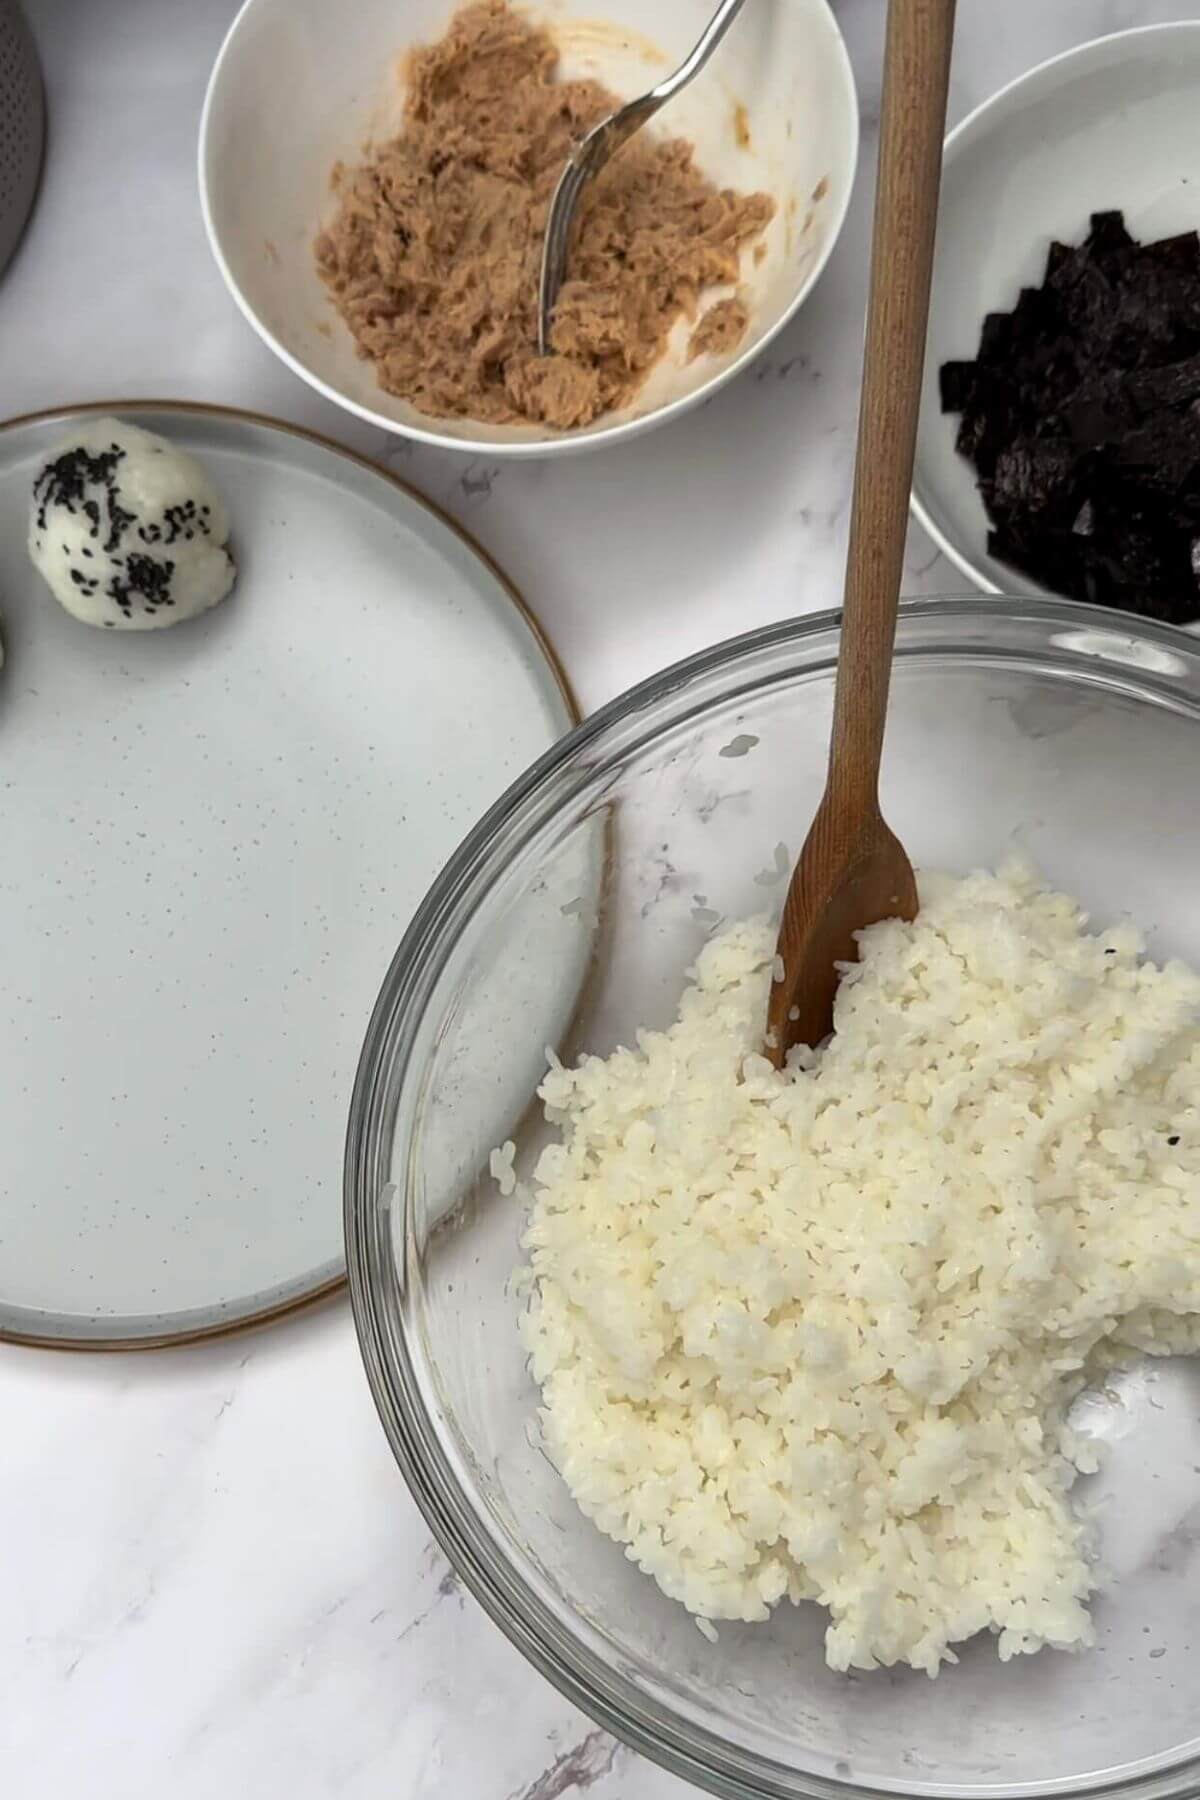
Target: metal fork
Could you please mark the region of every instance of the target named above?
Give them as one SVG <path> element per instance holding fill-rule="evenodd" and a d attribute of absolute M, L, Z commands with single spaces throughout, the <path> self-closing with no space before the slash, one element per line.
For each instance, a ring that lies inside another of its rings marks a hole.
<path fill-rule="evenodd" d="M 573 222 L 584 191 L 615 153 L 651 118 L 701 72 L 741 10 L 746 0 L 722 0 L 694 49 L 680 67 L 644 95 L 624 105 L 595 125 L 574 148 L 555 190 L 549 212 L 543 248 L 539 287 L 538 347 L 541 355 L 549 354 L 551 320 L 565 273 Z"/>

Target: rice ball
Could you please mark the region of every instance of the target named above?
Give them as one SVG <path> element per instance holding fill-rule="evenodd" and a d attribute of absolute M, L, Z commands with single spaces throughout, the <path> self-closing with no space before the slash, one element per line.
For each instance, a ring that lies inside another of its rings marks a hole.
<path fill-rule="evenodd" d="M 90 626 L 145 631 L 176 624 L 207 611 L 230 593 L 237 571 L 228 549 L 229 521 L 225 506 L 198 461 L 160 436 L 108 416 L 85 423 L 53 449 L 35 478 L 28 540 L 31 560 L 68 613 Z"/>

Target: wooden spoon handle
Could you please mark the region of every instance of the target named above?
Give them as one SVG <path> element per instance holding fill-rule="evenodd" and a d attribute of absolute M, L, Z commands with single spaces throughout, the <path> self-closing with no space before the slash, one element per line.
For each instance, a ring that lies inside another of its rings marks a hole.
<path fill-rule="evenodd" d="M 878 782 L 901 583 L 925 347 L 955 4 L 955 0 L 890 0 L 887 34 L 863 382 L 832 740 L 829 792 L 841 810 L 878 808 Z"/>

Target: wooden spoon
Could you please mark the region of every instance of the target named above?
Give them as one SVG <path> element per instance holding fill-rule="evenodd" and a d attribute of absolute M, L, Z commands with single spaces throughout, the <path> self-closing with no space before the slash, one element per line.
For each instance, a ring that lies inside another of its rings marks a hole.
<path fill-rule="evenodd" d="M 777 1067 L 796 1042 L 816 1046 L 831 1032 L 839 963 L 856 960 L 855 933 L 886 917 L 914 918 L 918 895 L 910 861 L 879 811 L 878 782 L 901 581 L 925 345 L 955 0 L 890 0 L 862 396 L 827 787 L 790 882 L 777 944 L 784 972 L 770 990 L 767 1053 Z"/>

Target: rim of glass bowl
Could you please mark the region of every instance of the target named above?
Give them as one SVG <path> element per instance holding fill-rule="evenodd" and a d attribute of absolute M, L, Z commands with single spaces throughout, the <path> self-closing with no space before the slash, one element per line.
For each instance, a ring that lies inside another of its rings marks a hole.
<path fill-rule="evenodd" d="M 392 1209 L 407 1199 L 391 1182 L 392 1148 L 400 1103 L 424 1011 L 460 935 L 487 896 L 497 871 L 566 805 L 601 787 L 613 765 L 715 702 L 762 691 L 835 664 L 840 612 L 826 611 L 740 636 L 679 662 L 627 691 L 572 730 L 516 781 L 463 842 L 421 905 L 397 950 L 367 1029 L 350 1110 L 345 1160 L 344 1223 L 353 1314 L 370 1387 L 393 1453 L 435 1538 L 474 1596 L 534 1667 L 599 1724 L 670 1771 L 730 1800 L 843 1800 L 919 1793 L 948 1800 L 1024 1800 L 1025 1796 L 1105 1795 L 1122 1800 L 1173 1800 L 1200 1792 L 1200 1756 L 1152 1759 L 1122 1776 L 1070 1778 L 1025 1785 L 906 1783 L 877 1788 L 800 1773 L 710 1732 L 699 1720 L 668 1708 L 609 1666 L 583 1622 L 568 1632 L 536 1582 L 519 1576 L 459 1479 L 406 1319 L 405 1278 L 391 1253 Z M 1200 720 L 1200 640 L 1170 625 L 1065 601 L 974 597 L 908 602 L 901 610 L 896 656 L 1026 665 L 1151 700 Z"/>

